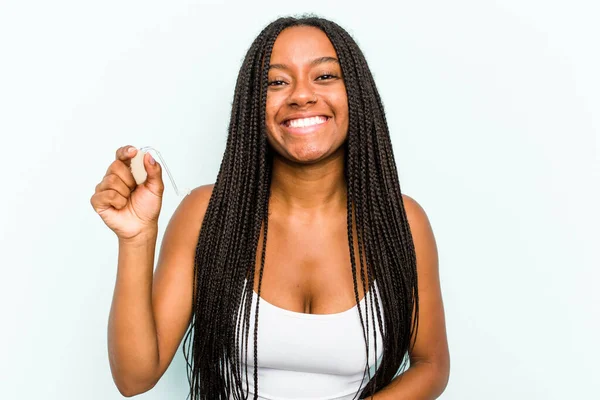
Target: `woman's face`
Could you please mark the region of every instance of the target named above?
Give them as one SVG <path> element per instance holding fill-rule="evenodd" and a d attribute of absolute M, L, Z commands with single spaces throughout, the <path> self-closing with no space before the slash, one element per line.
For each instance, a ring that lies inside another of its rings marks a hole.
<path fill-rule="evenodd" d="M 314 27 L 301 26 L 288 28 L 282 31 L 274 43 L 268 75 L 268 88 L 266 108 L 266 124 L 268 141 L 278 154 L 291 161 L 305 164 L 314 163 L 326 158 L 336 151 L 346 139 L 348 128 L 348 107 L 347 96 L 341 70 L 334 47 L 324 32 Z"/>

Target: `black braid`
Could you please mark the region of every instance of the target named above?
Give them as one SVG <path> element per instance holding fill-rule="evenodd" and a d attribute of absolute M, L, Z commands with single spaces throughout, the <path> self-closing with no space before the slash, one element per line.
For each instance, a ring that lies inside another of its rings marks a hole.
<path fill-rule="evenodd" d="M 418 297 L 415 250 L 405 211 L 388 129 L 382 102 L 364 56 L 357 44 L 345 30 L 333 22 L 312 16 L 297 18 L 281 18 L 268 25 L 253 42 L 241 66 L 235 90 L 226 148 L 199 237 L 195 257 L 191 323 L 184 341 L 184 354 L 187 365 L 191 400 L 218 399 L 247 399 L 248 375 L 241 370 L 248 365 L 248 345 L 257 251 L 262 236 L 258 289 L 259 299 L 266 252 L 269 202 L 272 167 L 272 150 L 267 143 L 265 119 L 268 68 L 274 43 L 281 30 L 294 26 L 311 26 L 321 29 L 328 37 L 336 50 L 347 91 L 349 119 L 348 138 L 345 144 L 345 176 L 347 187 L 347 227 L 355 300 L 359 306 L 358 275 L 362 282 L 363 293 L 370 296 L 371 309 L 365 308 L 366 316 L 358 306 L 359 317 L 363 328 L 367 358 L 365 374 L 369 373 L 369 326 L 375 331 L 376 324 L 382 334 L 383 357 L 375 373 L 357 395 L 368 397 L 387 385 L 405 364 L 418 326 Z M 258 301 L 254 316 L 254 400 L 258 395 Z M 354 229 L 359 249 L 354 246 Z M 378 336 L 374 335 L 376 355 Z M 379 291 L 372 290 L 375 281 Z"/>

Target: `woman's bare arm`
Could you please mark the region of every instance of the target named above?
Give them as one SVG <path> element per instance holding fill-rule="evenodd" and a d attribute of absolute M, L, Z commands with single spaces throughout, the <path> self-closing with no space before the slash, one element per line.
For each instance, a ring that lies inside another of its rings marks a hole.
<path fill-rule="evenodd" d="M 396 378 L 387 386 L 371 398 L 375 400 L 407 399 L 414 400 L 436 399 L 445 389 L 449 378 L 450 362 L 446 332 L 444 311 L 439 278 L 438 255 L 435 239 L 429 221 L 425 212 L 415 200 L 403 194 L 403 199 L 415 247 L 417 262 L 419 301 L 419 325 L 415 345 L 410 355 L 410 368 Z"/>
<path fill-rule="evenodd" d="M 108 345 L 110 365 L 113 378 L 121 394 L 128 397 L 150 390 L 162 376 L 170 364 L 190 322 L 192 302 L 192 285 L 195 251 L 202 221 L 212 192 L 212 185 L 197 188 L 184 198 L 171 218 L 164 235 L 156 269 L 153 274 L 154 256 L 158 229 L 134 240 L 119 242 L 118 271 L 108 325 Z"/>

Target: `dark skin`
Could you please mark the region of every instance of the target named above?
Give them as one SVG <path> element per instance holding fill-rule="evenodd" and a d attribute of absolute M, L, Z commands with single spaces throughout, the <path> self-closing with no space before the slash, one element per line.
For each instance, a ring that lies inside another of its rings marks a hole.
<path fill-rule="evenodd" d="M 344 163 L 343 143 L 346 139 L 348 127 L 348 103 L 343 79 L 335 50 L 325 34 L 314 27 L 293 27 L 283 31 L 276 40 L 272 53 L 266 114 L 268 141 L 275 151 L 269 214 L 269 226 L 265 266 L 261 289 L 261 297 L 272 304 L 295 312 L 319 314 L 339 313 L 356 305 L 347 239 L 346 212 L 346 188 L 343 175 Z M 195 247 L 212 190 L 212 184 L 197 188 L 183 200 L 173 215 L 163 237 L 158 263 L 152 281 L 152 313 L 156 337 L 148 336 L 147 344 L 140 343 L 144 338 L 140 337 L 135 345 L 155 348 L 157 354 L 146 361 L 139 360 L 136 368 L 150 370 L 127 390 L 128 394 L 140 393 L 153 387 L 166 370 L 179 346 L 190 320 Z M 435 399 L 442 393 L 447 383 L 449 372 L 449 356 L 439 278 L 436 242 L 426 214 L 420 205 L 408 196 L 402 195 L 416 249 L 420 304 L 419 327 L 409 369 L 376 394 L 372 399 Z M 128 248 L 127 257 L 145 257 L 152 261 L 152 247 L 138 245 L 141 239 L 134 244 L 122 243 Z M 311 127 L 300 127 L 287 121 L 306 116 L 313 117 Z M 120 296 L 133 295 L 139 288 L 134 285 L 121 288 Z M 125 161 L 130 159 L 125 147 L 118 150 L 117 159 Z M 257 292 L 260 254 L 258 250 L 255 286 Z M 365 296 L 359 278 L 359 298 Z M 145 254 L 134 254 L 138 246 Z M 149 236 L 148 241 L 152 243 L 157 239 Z"/>

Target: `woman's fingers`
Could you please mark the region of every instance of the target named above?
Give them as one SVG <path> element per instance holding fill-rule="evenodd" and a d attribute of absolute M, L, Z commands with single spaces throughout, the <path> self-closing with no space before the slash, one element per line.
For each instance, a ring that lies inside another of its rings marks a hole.
<path fill-rule="evenodd" d="M 99 213 L 111 207 L 119 210 L 126 206 L 128 199 L 115 190 L 111 189 L 107 189 L 94 194 L 91 199 L 91 203 L 95 211 Z"/>
<path fill-rule="evenodd" d="M 130 168 L 128 164 L 121 160 L 117 159 L 118 160 L 113 161 L 107 170 L 105 177 L 111 175 L 115 175 L 120 178 L 123 183 L 132 191 L 136 188 L 137 185 L 134 178 Z"/>
<path fill-rule="evenodd" d="M 121 147 L 116 151 L 115 159 L 124 162 L 129 168 L 131 158 L 132 158 L 136 155 L 138 150 L 134 147 L 130 145 L 125 146 Z"/>
<path fill-rule="evenodd" d="M 132 190 L 116 173 L 112 173 L 105 176 L 101 182 L 96 186 L 96 192 L 99 192 L 107 190 L 113 190 L 117 192 L 126 199 L 130 196 Z"/>

